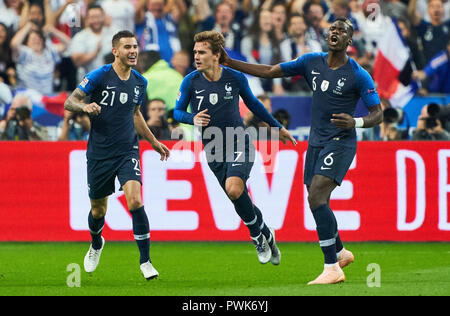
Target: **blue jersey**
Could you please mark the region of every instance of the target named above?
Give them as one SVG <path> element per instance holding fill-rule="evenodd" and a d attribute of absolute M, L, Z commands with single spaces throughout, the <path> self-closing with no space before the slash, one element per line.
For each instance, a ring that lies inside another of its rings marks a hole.
<path fill-rule="evenodd" d="M 249 109 L 262 120 L 274 127 L 282 128 L 281 124 L 273 118 L 263 105 L 253 94 L 249 86 L 247 78 L 241 73 L 232 69 L 226 67 L 222 67 L 222 74 L 220 79 L 214 82 L 208 81 L 200 71 L 194 71 L 185 77 L 181 85 L 174 112 L 174 118 L 182 123 L 193 124 L 193 118 L 199 112 L 208 109 L 207 114 L 211 115 L 209 126 L 220 128 L 223 132 L 228 127 L 244 127 L 243 121 L 240 115 L 239 108 L 239 98 L 241 97 Z M 186 112 L 189 104 L 191 105 L 191 113 Z M 208 141 L 204 139 L 204 144 Z"/>
<path fill-rule="evenodd" d="M 346 64 L 338 69 L 334 70 L 329 67 L 327 61 L 328 53 L 308 53 L 295 60 L 280 64 L 281 68 L 286 76 L 292 76 L 299 75 L 304 76 L 313 92 L 312 102 L 311 127 L 309 139 L 309 143 L 313 146 L 321 146 L 338 139 L 343 146 L 356 147 L 356 133 L 355 129 L 342 129 L 337 127 L 331 123 L 332 114 L 345 113 L 353 116 L 356 108 L 357 103 L 361 97 L 367 109 L 380 103 L 379 97 L 375 89 L 374 82 L 368 73 L 351 58 Z"/>
<path fill-rule="evenodd" d="M 140 106 L 143 100 L 147 85 L 147 80 L 134 70 L 132 70 L 129 79 L 125 81 L 121 80 L 114 70 L 110 63 L 101 67 L 86 75 L 78 87 L 80 89 L 90 96 L 90 102 L 96 102 L 101 108 L 101 113 L 97 116 L 90 116 L 91 124 L 91 128 L 88 141 L 87 152 L 87 158 L 96 160 L 105 159 L 122 155 L 131 151 L 139 149 L 138 138 L 135 131 L 134 120 L 134 114 L 136 106 Z"/>

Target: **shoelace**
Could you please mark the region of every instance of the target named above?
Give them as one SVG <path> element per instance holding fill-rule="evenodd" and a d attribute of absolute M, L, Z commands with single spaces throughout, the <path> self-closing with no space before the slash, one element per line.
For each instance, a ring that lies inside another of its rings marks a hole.
<path fill-rule="evenodd" d="M 260 243 L 262 244 L 257 243 L 256 242 L 255 247 L 258 252 L 265 252 L 266 250 L 266 244 L 263 242 Z"/>
<path fill-rule="evenodd" d="M 97 255 L 98 251 L 99 250 L 96 250 L 92 248 L 91 248 L 89 252 L 89 259 L 91 259 Z"/>

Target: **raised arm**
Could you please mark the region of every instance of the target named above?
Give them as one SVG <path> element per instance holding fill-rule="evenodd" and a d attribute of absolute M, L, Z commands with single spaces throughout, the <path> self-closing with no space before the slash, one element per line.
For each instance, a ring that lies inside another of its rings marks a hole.
<path fill-rule="evenodd" d="M 408 6 L 408 12 L 409 18 L 412 24 L 412 25 L 416 26 L 420 24 L 422 17 L 418 14 L 417 9 L 417 0 L 410 0 Z"/>

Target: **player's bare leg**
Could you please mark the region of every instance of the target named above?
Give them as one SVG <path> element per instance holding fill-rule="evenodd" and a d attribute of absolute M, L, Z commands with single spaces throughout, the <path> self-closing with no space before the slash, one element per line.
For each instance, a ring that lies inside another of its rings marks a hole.
<path fill-rule="evenodd" d="M 138 246 L 140 254 L 140 268 L 143 275 L 148 280 L 159 277 L 158 271 L 152 265 L 150 257 L 150 243 L 149 222 L 142 202 L 141 191 L 141 185 L 139 181 L 131 180 L 125 183 L 122 188 L 125 194 L 128 208 L 132 216 L 134 237 Z"/>
<path fill-rule="evenodd" d="M 92 242 L 88 251 L 84 259 L 84 268 L 86 272 L 90 273 L 95 271 L 98 265 L 102 251 L 105 245 L 105 241 L 101 234 L 104 224 L 104 218 L 106 214 L 107 206 L 107 197 L 99 199 L 90 199 L 91 206 L 91 210 L 89 214 L 88 221 L 92 239 Z"/>
<path fill-rule="evenodd" d="M 333 213 L 328 204 L 331 193 L 337 185 L 332 179 L 321 175 L 315 175 L 308 190 L 308 201 L 314 217 L 317 226 L 317 230 L 319 239 L 319 243 L 324 254 L 325 263 L 323 272 L 314 280 L 307 284 L 330 284 L 342 282 L 345 280 L 345 276 L 339 265 L 336 252 L 337 223 Z"/>
<path fill-rule="evenodd" d="M 272 255 L 271 250 L 266 238 L 262 233 L 256 214 L 253 207 L 253 204 L 247 192 L 244 181 L 239 177 L 232 176 L 226 179 L 225 190 L 228 196 L 233 203 L 236 211 L 250 231 L 251 238 L 255 246 L 260 263 L 264 264 L 270 261 Z"/>

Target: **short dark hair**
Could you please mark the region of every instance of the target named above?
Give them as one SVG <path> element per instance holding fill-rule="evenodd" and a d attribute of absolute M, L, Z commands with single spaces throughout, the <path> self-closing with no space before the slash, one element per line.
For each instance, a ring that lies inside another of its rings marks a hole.
<path fill-rule="evenodd" d="M 124 31 L 120 31 L 113 36 L 112 41 L 112 45 L 113 47 L 117 47 L 117 45 L 120 41 L 120 39 L 125 38 L 131 38 L 133 37 L 137 39 L 135 35 L 135 34 L 130 31 L 126 30 L 122 30 Z"/>
<path fill-rule="evenodd" d="M 350 31 L 349 34 L 352 39 L 352 37 L 354 32 L 354 28 L 353 24 L 349 19 L 341 17 L 337 18 L 336 18 L 333 23 L 337 21 L 339 21 L 343 22 L 348 26 Z"/>
<path fill-rule="evenodd" d="M 93 9 L 99 9 L 104 12 L 104 10 L 98 3 L 97 5 L 94 1 L 94 3 L 89 5 L 86 10 L 86 13 Z"/>

